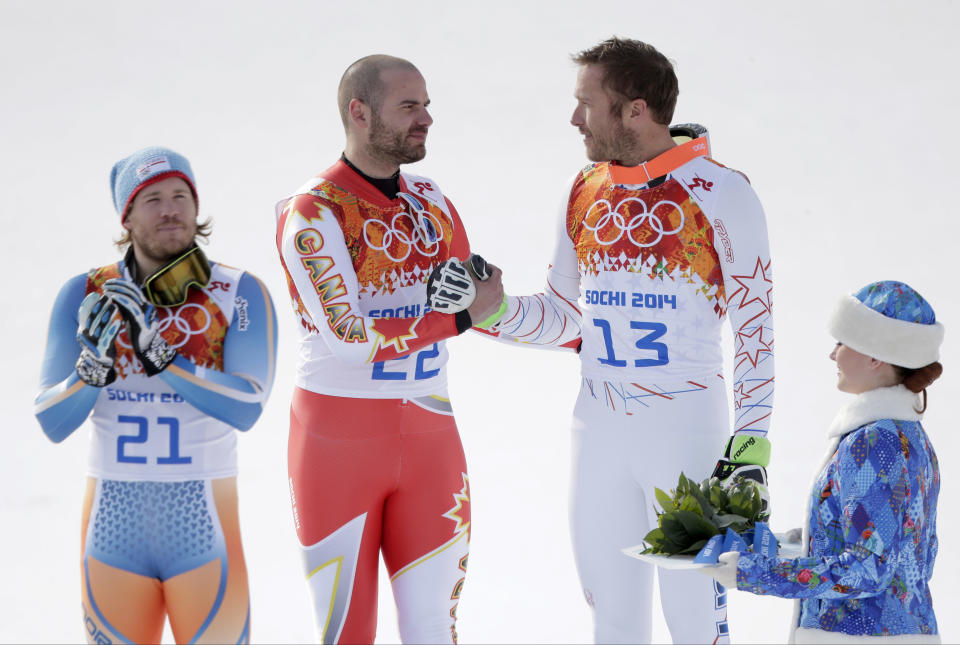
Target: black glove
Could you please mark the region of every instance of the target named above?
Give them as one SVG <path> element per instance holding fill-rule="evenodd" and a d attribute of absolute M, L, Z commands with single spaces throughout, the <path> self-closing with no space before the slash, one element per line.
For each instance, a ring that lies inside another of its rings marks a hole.
<path fill-rule="evenodd" d="M 127 325 L 127 332 L 135 353 L 148 376 L 153 376 L 163 371 L 176 355 L 176 350 L 169 345 L 159 332 L 159 325 L 157 319 L 156 307 L 145 299 L 139 287 L 133 282 L 121 279 L 111 279 L 104 282 L 103 291 L 118 307 Z"/>
<path fill-rule="evenodd" d="M 491 277 L 492 273 L 489 268 L 486 261 L 482 257 L 477 254 L 471 254 L 465 264 L 470 271 L 474 278 L 484 281 Z"/>
<path fill-rule="evenodd" d="M 457 258 L 451 258 L 436 266 L 427 280 L 427 305 L 434 311 L 453 314 L 466 310 L 473 302 L 476 296 L 476 288 L 470 272 Z"/>
<path fill-rule="evenodd" d="M 84 298 L 79 309 L 77 339 L 82 348 L 75 366 L 78 376 L 89 385 L 96 387 L 104 387 L 116 379 L 115 363 L 116 351 L 115 339 L 123 324 L 123 319 L 118 310 L 117 306 L 109 297 L 91 293 Z"/>

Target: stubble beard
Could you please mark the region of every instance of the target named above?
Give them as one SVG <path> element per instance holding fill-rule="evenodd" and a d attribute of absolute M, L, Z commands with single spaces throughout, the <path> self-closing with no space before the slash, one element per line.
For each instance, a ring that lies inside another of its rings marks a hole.
<path fill-rule="evenodd" d="M 195 242 L 197 227 L 194 221 L 192 228 L 188 225 L 183 238 L 157 240 L 143 239 L 136 235 L 131 238 L 134 243 L 134 251 L 144 256 L 144 259 L 149 259 L 164 266 L 181 255 L 193 246 Z"/>
<path fill-rule="evenodd" d="M 609 131 L 601 134 L 595 131 L 589 131 L 593 141 L 586 145 L 587 158 L 595 162 L 621 161 L 632 156 L 632 151 L 638 147 L 635 134 L 627 129 L 620 121 L 615 121 Z"/>
<path fill-rule="evenodd" d="M 425 143 L 409 143 L 406 138 L 413 132 L 425 132 L 425 130 L 415 129 L 402 132 L 388 128 L 382 120 L 374 113 L 372 118 L 370 140 L 367 146 L 368 154 L 381 161 L 398 165 L 417 162 L 423 159 L 426 154 Z"/>

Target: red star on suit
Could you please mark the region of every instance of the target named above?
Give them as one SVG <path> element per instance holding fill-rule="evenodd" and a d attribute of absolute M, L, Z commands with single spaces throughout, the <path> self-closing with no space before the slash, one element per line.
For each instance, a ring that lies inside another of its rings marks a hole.
<path fill-rule="evenodd" d="M 772 286 L 772 280 L 766 276 L 770 268 L 770 261 L 764 266 L 762 261 L 758 258 L 752 275 L 731 276 L 741 287 L 730 296 L 730 302 L 734 302 L 734 298 L 739 294 L 743 293 L 739 308 L 743 308 L 756 301 L 768 311 L 772 308 L 771 296 Z"/>
<path fill-rule="evenodd" d="M 739 410 L 742 406 L 744 400 L 751 398 L 753 397 L 744 390 L 744 384 L 740 383 L 734 390 L 733 392 L 735 400 L 735 409 Z"/>
<path fill-rule="evenodd" d="M 741 329 L 736 335 L 738 346 L 735 359 L 740 359 L 741 356 L 746 357 L 742 360 L 738 360 L 737 365 L 738 367 L 744 360 L 748 360 L 755 369 L 761 353 L 770 353 L 770 347 L 772 343 L 772 339 L 768 341 L 763 338 L 763 334 L 764 328 L 759 324 L 752 332 L 747 333 Z"/>

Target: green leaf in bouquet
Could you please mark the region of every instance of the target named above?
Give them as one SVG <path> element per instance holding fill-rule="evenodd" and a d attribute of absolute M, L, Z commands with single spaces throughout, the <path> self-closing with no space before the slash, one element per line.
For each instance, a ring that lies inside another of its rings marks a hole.
<path fill-rule="evenodd" d="M 727 493 L 719 483 L 718 483 L 709 487 L 709 501 L 711 505 L 717 513 L 723 512 L 729 505 L 729 498 Z"/>
<path fill-rule="evenodd" d="M 752 512 L 750 516 L 752 519 L 761 513 L 762 507 L 762 500 L 760 492 L 759 486 L 752 486 Z"/>
<path fill-rule="evenodd" d="M 753 482 L 753 480 L 743 480 L 738 484 L 737 491 L 730 496 L 730 508 L 731 512 L 741 515 L 753 522 L 763 505 L 760 499 L 760 490 Z"/>
<path fill-rule="evenodd" d="M 675 544 L 683 546 L 689 544 L 691 540 L 683 524 L 676 515 L 684 511 L 677 511 L 675 512 L 661 516 L 660 528 L 667 540 Z"/>
<path fill-rule="evenodd" d="M 695 511 L 707 519 L 711 519 L 714 514 L 714 511 L 707 496 L 703 492 L 702 487 L 693 487 L 691 494 L 696 500 L 699 507 L 699 511 Z"/>
<path fill-rule="evenodd" d="M 648 532 L 644 539 L 645 541 L 650 542 L 655 542 L 664 541 L 665 537 L 661 529 L 656 528 Z"/>
<path fill-rule="evenodd" d="M 682 545 L 668 541 L 663 544 L 662 553 L 669 555 L 676 555 L 681 553 L 685 547 Z"/>
<path fill-rule="evenodd" d="M 645 536 L 644 540 L 649 546 L 642 553 L 669 554 L 674 554 L 682 550 L 683 545 L 677 544 L 670 540 L 664 532 L 659 528 L 651 531 Z"/>
<path fill-rule="evenodd" d="M 729 512 L 748 518 L 753 517 L 756 513 L 752 501 L 752 497 L 744 491 L 736 490 L 730 495 L 728 507 Z"/>
<path fill-rule="evenodd" d="M 643 553 L 657 553 L 661 552 L 666 539 L 661 529 L 655 528 L 649 532 L 642 540 L 649 546 L 641 552 Z"/>
<path fill-rule="evenodd" d="M 697 483 L 680 473 L 676 488 L 667 493 L 660 489 L 655 489 L 656 500 L 665 511 L 657 513 L 658 528 L 650 532 L 645 540 L 649 546 L 643 553 L 684 554 L 698 552 L 709 538 L 729 529 L 742 534 L 753 527 L 756 521 L 765 519 L 768 515 L 761 512 L 762 504 L 759 487 L 755 481 L 741 478 L 723 482 L 713 477 Z"/>
<path fill-rule="evenodd" d="M 659 488 L 655 488 L 655 497 L 665 511 L 672 511 L 676 510 L 676 506 L 671 496 Z"/>
<path fill-rule="evenodd" d="M 704 514 L 700 504 L 693 494 L 686 494 L 681 500 L 676 510 L 680 510 L 695 513 L 701 516 Z"/>
<path fill-rule="evenodd" d="M 678 484 L 676 490 L 676 494 L 678 498 L 690 493 L 690 489 L 696 485 L 690 480 L 681 472 L 679 478 Z"/>
<path fill-rule="evenodd" d="M 715 514 L 713 518 L 713 523 L 717 528 L 722 530 L 737 524 L 744 524 L 748 522 L 747 518 L 741 515 L 731 513 Z"/>
<path fill-rule="evenodd" d="M 679 552 L 678 554 L 684 554 L 682 555 L 691 554 L 697 554 L 706 544 L 708 540 L 702 539 L 695 542 L 688 547 Z"/>
<path fill-rule="evenodd" d="M 682 525 L 688 536 L 694 541 L 701 539 L 706 539 L 718 534 L 719 530 L 714 524 L 696 513 L 680 510 L 675 513 L 677 518 Z"/>

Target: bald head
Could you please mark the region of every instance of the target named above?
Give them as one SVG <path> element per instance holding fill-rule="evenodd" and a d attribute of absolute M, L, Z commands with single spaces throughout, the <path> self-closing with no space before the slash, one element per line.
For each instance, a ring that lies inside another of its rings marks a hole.
<path fill-rule="evenodd" d="M 349 119 L 349 106 L 352 99 L 358 99 L 371 108 L 374 113 L 378 112 L 382 104 L 384 91 L 382 76 L 383 71 L 398 69 L 419 73 L 416 67 L 407 60 L 387 55 L 371 55 L 360 59 L 351 64 L 344 73 L 338 88 L 338 106 L 345 129 Z"/>

